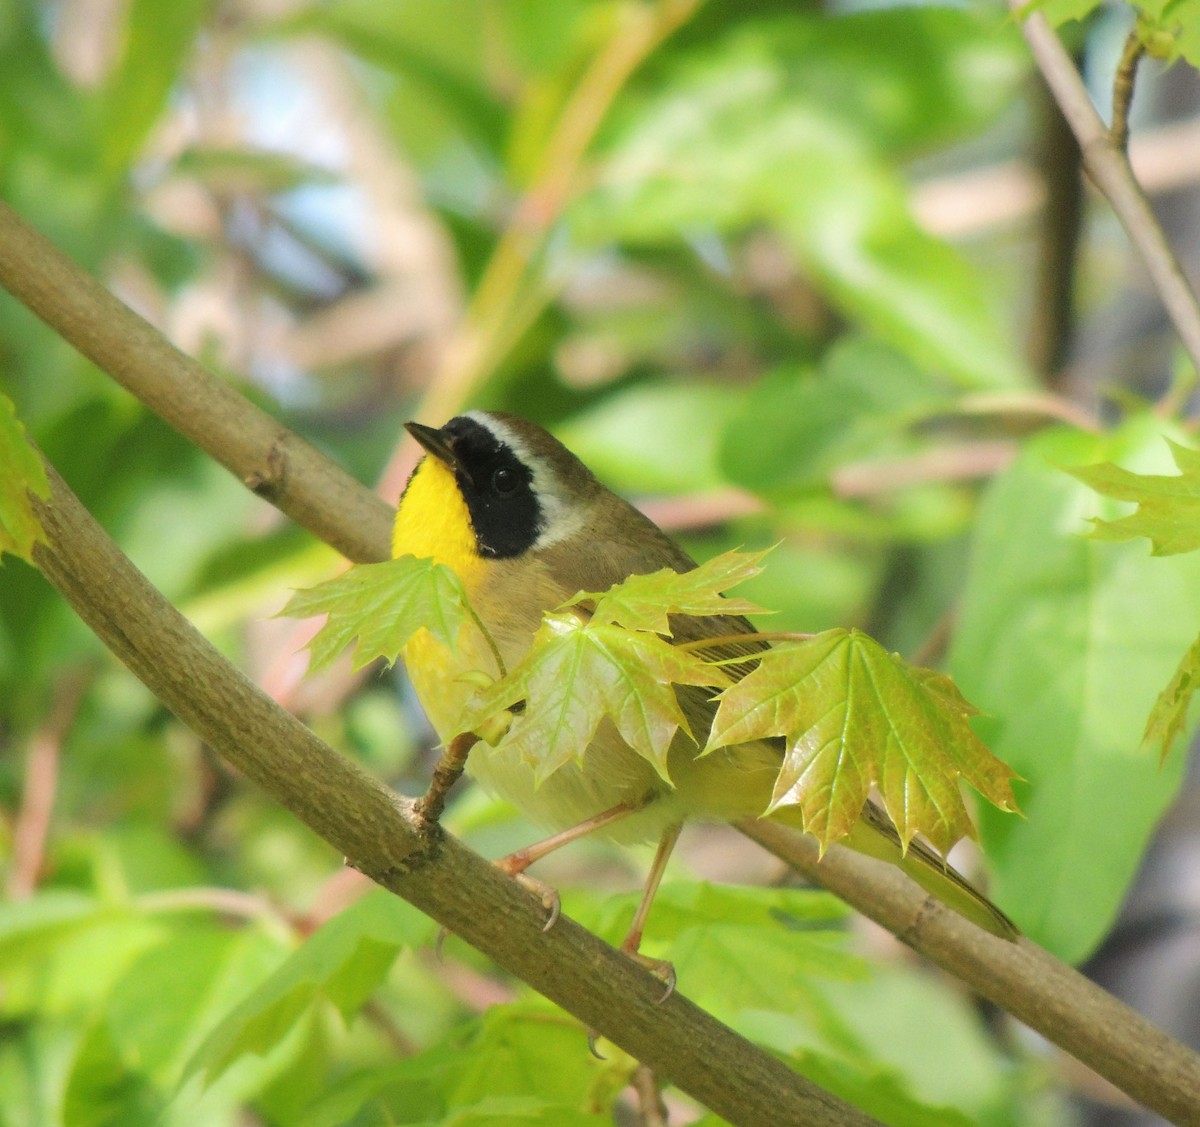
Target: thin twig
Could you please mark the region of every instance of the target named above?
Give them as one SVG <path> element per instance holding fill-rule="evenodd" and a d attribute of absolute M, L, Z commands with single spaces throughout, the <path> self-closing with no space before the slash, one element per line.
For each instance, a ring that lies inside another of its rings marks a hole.
<path fill-rule="evenodd" d="M 382 1004 L 376 999 L 372 998 L 365 1003 L 362 1011 L 363 1015 L 385 1038 L 393 1055 L 399 1058 L 409 1058 L 415 1056 L 421 1051 L 421 1047 L 395 1020 Z"/>
<path fill-rule="evenodd" d="M 951 239 L 982 235 L 991 229 L 1008 226 L 1033 216 L 1044 204 L 1045 190 L 1035 170 L 1022 160 L 1006 160 L 987 166 L 939 176 L 915 185 L 912 205 L 922 228 L 942 237 Z M 1194 186 L 1200 178 L 1200 119 L 1195 117 L 1140 131 L 1131 139 L 1129 150 L 1130 162 L 1145 191 L 1154 195 Z"/>
<path fill-rule="evenodd" d="M 1134 91 L 1137 69 L 1146 49 L 1136 22 L 1125 42 L 1121 58 L 1115 73 L 1113 87 L 1112 119 L 1109 134 L 1113 144 L 1122 151 L 1127 151 L 1129 134 L 1129 117 Z"/>
<path fill-rule="evenodd" d="M 56 797 L 61 746 L 76 715 L 91 674 L 75 670 L 59 678 L 46 721 L 33 734 L 29 741 L 21 800 L 13 831 L 12 854 L 7 883 L 7 895 L 15 900 L 28 898 L 35 891 L 45 863 L 45 851 Z"/>
<path fill-rule="evenodd" d="M 214 887 L 187 887 L 142 894 L 136 898 L 137 907 L 146 914 L 203 911 L 244 919 L 269 919 L 286 923 L 286 917 L 264 896 L 233 889 Z"/>
<path fill-rule="evenodd" d="M 1036 96 L 1041 124 L 1034 156 L 1045 190 L 1045 201 L 1038 220 L 1038 254 L 1027 351 L 1032 366 L 1049 388 L 1061 389 L 1075 322 L 1075 281 L 1083 222 L 1085 197 L 1080 150 L 1070 127 L 1042 78 L 1037 76 Z"/>
<path fill-rule="evenodd" d="M 1059 421 L 1096 435 L 1104 433 L 1103 423 L 1092 413 L 1064 396 L 1050 393 L 1009 392 L 984 392 L 966 395 L 956 401 L 948 416 L 973 415 L 995 415 L 1001 418 L 1017 416 L 1025 416 L 1050 422 Z"/>
<path fill-rule="evenodd" d="M 478 736 L 468 732 L 454 737 L 443 751 L 436 766 L 427 792 L 415 805 L 415 812 L 422 821 L 430 825 L 435 825 L 440 821 L 449 792 L 462 776 L 470 751 L 478 741 Z"/>
<path fill-rule="evenodd" d="M 843 499 L 892 493 L 902 489 L 922 484 L 968 480 L 991 476 L 1007 467 L 1016 455 L 1017 449 L 1015 443 L 1004 441 L 990 441 L 941 445 L 914 455 L 847 464 L 836 469 L 830 476 L 830 486 L 835 496 Z"/>
<path fill-rule="evenodd" d="M 914 650 L 908 660 L 911 665 L 926 667 L 935 667 L 948 649 L 957 623 L 958 612 L 956 607 L 951 607 L 941 614 L 919 646 Z"/>
<path fill-rule="evenodd" d="M 634 1072 L 631 1084 L 637 1099 L 641 1127 L 668 1127 L 668 1110 L 662 1098 L 659 1082 L 654 1072 L 644 1065 L 638 1065 Z"/>
<path fill-rule="evenodd" d="M 1200 371 L 1200 305 L 1132 170 L 1125 152 L 1116 146 L 1096 111 L 1075 66 L 1042 11 L 1029 12 L 1026 0 L 1008 0 L 1038 65 L 1077 138 L 1088 174 L 1109 202 L 1138 252 L 1194 366 Z"/>

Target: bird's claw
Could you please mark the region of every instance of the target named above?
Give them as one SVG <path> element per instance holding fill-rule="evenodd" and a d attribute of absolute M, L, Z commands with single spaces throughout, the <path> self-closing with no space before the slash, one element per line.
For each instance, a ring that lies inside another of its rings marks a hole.
<path fill-rule="evenodd" d="M 547 913 L 547 918 L 542 928 L 542 932 L 549 932 L 559 919 L 561 912 L 561 902 L 559 894 L 556 889 L 535 877 L 509 863 L 507 858 L 493 863 L 513 878 L 517 884 L 533 895 L 540 901 Z"/>
<path fill-rule="evenodd" d="M 675 990 L 677 982 L 676 972 L 672 963 L 667 960 L 655 959 L 644 955 L 635 949 L 631 949 L 623 946 L 622 953 L 648 970 L 664 983 L 665 990 L 656 1003 L 662 1006 L 671 996 Z"/>

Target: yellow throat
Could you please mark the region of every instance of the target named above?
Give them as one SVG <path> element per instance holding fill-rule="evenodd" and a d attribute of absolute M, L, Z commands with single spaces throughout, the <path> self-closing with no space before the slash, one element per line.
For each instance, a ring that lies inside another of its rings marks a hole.
<path fill-rule="evenodd" d="M 422 558 L 431 558 L 454 571 L 470 592 L 485 565 L 484 559 L 479 555 L 469 513 L 451 470 L 435 457 L 425 457 L 414 473 L 401 499 L 393 531 L 392 556 L 411 555 Z"/>

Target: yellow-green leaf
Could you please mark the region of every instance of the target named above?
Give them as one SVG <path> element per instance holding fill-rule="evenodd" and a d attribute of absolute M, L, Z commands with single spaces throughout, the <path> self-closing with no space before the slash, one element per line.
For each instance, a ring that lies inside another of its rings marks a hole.
<path fill-rule="evenodd" d="M 594 602 L 593 621 L 620 625 L 631 630 L 670 635 L 668 615 L 710 616 L 764 613 L 763 609 L 745 599 L 726 598 L 722 592 L 761 573 L 761 560 L 771 549 L 755 552 L 730 551 L 721 554 L 693 569 L 683 573 L 667 568 L 646 575 L 635 575 L 604 592 L 579 592 L 563 605 L 571 605 L 586 601 Z"/>
<path fill-rule="evenodd" d="M 30 501 L 30 492 L 43 499 L 49 498 L 49 485 L 42 460 L 26 438 L 24 428 L 16 417 L 14 405 L 7 397 L 0 395 L 0 557 L 6 551 L 29 561 L 35 543 L 46 538 Z"/>
<path fill-rule="evenodd" d="M 975 832 L 959 789 L 961 778 L 1002 809 L 1016 809 L 1010 783 L 1015 774 L 985 748 L 968 725 L 974 710 L 946 676 L 909 665 L 861 632 L 837 629 L 805 641 L 777 646 L 762 655 L 758 667 L 722 693 L 706 751 L 761 738 L 783 737 L 786 742 L 784 762 L 775 785 L 771 807 L 798 807 L 806 828 L 826 846 L 848 833 L 859 817 L 873 784 L 905 843 L 921 832 L 942 852 Z"/>
<path fill-rule="evenodd" d="M 1091 536 L 1102 540 L 1123 541 L 1145 536 L 1152 541 L 1152 555 L 1166 555 L 1192 551 L 1200 548 L 1200 452 L 1168 441 L 1180 474 L 1176 475 L 1137 474 L 1109 463 L 1065 468 L 1067 472 L 1103 495 L 1120 501 L 1135 502 L 1138 507 L 1133 514 L 1114 520 L 1095 518 Z"/>
<path fill-rule="evenodd" d="M 423 628 L 450 648 L 456 644 L 463 623 L 471 616 L 466 595 L 458 578 L 448 568 L 429 559 L 404 556 L 380 563 L 356 565 L 337 577 L 294 594 L 282 613 L 299 619 L 327 613 L 329 619 L 309 643 L 313 669 L 328 665 L 357 637 L 354 667 L 359 668 L 380 656 L 392 663 L 413 635 Z"/>
<path fill-rule="evenodd" d="M 1165 759 L 1173 743 L 1184 732 L 1189 708 L 1194 694 L 1200 686 L 1200 636 L 1184 654 L 1170 681 L 1158 696 L 1148 718 L 1143 738 L 1145 742 L 1159 745 L 1161 758 Z"/>
<path fill-rule="evenodd" d="M 526 705 L 497 746 L 496 754 L 519 755 L 532 766 L 539 782 L 570 761 L 581 759 L 604 717 L 610 717 L 625 741 L 654 765 L 665 779 L 667 750 L 679 729 L 691 734 L 672 685 L 719 686 L 728 683 L 723 673 L 689 652 L 679 650 L 655 634 L 627 629 L 567 612 L 547 616 L 526 658 L 485 693 L 462 722 L 462 731 L 473 731 L 496 713 L 522 702 Z"/>

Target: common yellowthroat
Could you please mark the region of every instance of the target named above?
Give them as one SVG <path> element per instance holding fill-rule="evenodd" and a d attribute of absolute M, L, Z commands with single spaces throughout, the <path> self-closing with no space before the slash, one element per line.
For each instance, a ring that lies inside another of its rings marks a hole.
<path fill-rule="evenodd" d="M 411 422 L 406 428 L 427 453 L 413 472 L 400 501 L 393 535 L 393 554 L 431 558 L 456 572 L 508 669 L 514 667 L 528 650 L 544 615 L 580 591 L 602 591 L 631 576 L 670 568 L 683 573 L 697 564 L 646 516 L 601 484 L 579 459 L 543 428 L 511 414 L 476 411 L 454 418 L 438 429 Z M 467 770 L 490 792 L 507 800 L 537 823 L 558 832 L 500 864 L 514 875 L 555 847 L 591 832 L 621 842 L 659 841 L 659 850 L 625 950 L 635 954 L 651 899 L 682 823 L 694 818 L 736 821 L 766 811 L 783 755 L 782 741 L 760 740 L 698 756 L 698 745 L 680 731 L 668 754 L 669 783 L 605 721 L 584 754 L 536 784 L 533 768 L 519 757 L 480 744 L 472 753 Z M 905 852 L 887 815 L 870 801 L 845 844 L 898 865 L 925 889 L 988 931 L 1010 939 L 1018 933 L 1011 921 L 934 852 L 915 840 Z M 466 629 L 454 654 L 423 632 L 411 643 L 405 658 L 414 688 L 436 731 L 446 740 L 453 735 L 475 688 L 460 675 L 473 669 L 498 674 L 495 654 L 478 630 Z M 740 616 L 671 617 L 674 643 L 753 632 L 752 624 Z M 716 709 L 705 690 L 679 688 L 680 704 L 701 746 Z M 749 638 L 744 645 L 725 646 L 725 656 L 753 653 L 763 645 Z"/>

